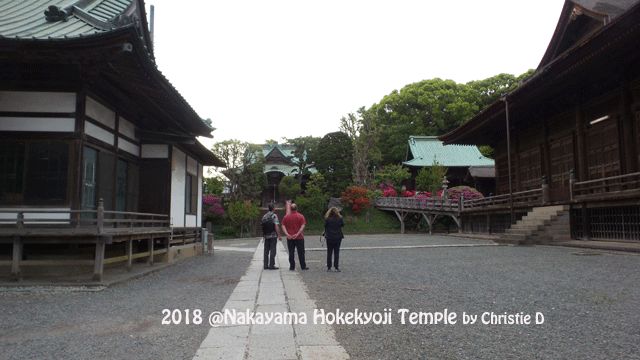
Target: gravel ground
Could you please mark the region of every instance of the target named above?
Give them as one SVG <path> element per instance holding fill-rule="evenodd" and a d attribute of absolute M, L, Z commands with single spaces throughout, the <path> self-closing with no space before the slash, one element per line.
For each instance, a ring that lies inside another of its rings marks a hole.
<path fill-rule="evenodd" d="M 448 236 L 428 236 L 425 234 L 410 234 L 406 235 L 390 234 L 381 234 L 377 235 L 346 235 L 342 242 L 342 247 L 360 247 L 406 245 L 437 245 L 460 244 L 485 244 L 494 243 L 490 240 L 486 240 Z M 305 246 L 311 248 L 320 248 L 319 234 L 314 236 L 307 236 L 305 239 Z"/>
<path fill-rule="evenodd" d="M 624 359 L 640 359 L 640 256 L 631 254 L 616 254 L 558 247 L 521 247 L 501 246 L 497 247 L 354 250 L 341 252 L 341 273 L 323 272 L 325 253 L 317 251 L 308 252 L 311 270 L 302 274 L 311 296 L 319 307 L 333 312 L 337 308 L 344 310 L 382 311 L 386 308 L 393 308 L 393 325 L 334 325 L 337 337 L 353 359 Z M 538 311 L 544 313 L 545 321 L 542 325 L 505 325 L 461 324 L 462 312 L 480 314 L 491 311 L 501 314 L 505 312 L 532 314 Z M 458 325 L 401 325 L 398 308 L 427 312 L 448 310 L 458 314 Z M 414 244 L 413 236 L 385 236 L 390 244 Z M 382 242 L 379 237 L 351 236 L 345 242 L 359 243 Z M 448 243 L 465 240 L 435 236 L 423 241 L 427 243 Z"/>
<path fill-rule="evenodd" d="M 219 251 L 212 257 L 203 256 L 187 259 L 161 271 L 96 292 L 32 292 L 26 293 L 0 292 L 0 359 L 191 359 L 209 330 L 209 325 L 204 325 L 161 325 L 162 309 L 202 309 L 204 313 L 222 308 L 240 278 L 244 273 L 252 257 L 251 252 Z M 253 238 L 233 241 L 216 241 L 215 246 L 230 246 L 255 247 L 257 243 Z"/>

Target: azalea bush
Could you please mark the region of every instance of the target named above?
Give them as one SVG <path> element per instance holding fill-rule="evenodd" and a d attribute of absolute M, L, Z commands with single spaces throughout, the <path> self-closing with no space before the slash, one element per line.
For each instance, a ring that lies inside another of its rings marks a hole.
<path fill-rule="evenodd" d="M 474 188 L 467 186 L 456 186 L 458 187 L 453 187 L 447 190 L 447 197 L 452 200 L 458 200 L 461 198 L 468 200 L 484 198 L 483 194 Z"/>
<path fill-rule="evenodd" d="M 221 198 L 215 195 L 208 194 L 203 196 L 203 215 L 207 221 L 213 222 L 220 219 L 224 218 L 225 212 L 222 202 Z"/>
<path fill-rule="evenodd" d="M 370 207 L 371 203 L 369 196 L 369 191 L 366 187 L 358 186 L 351 186 L 346 188 L 341 197 L 342 202 L 345 206 L 349 206 L 353 213 L 357 215 L 362 211 Z"/>
<path fill-rule="evenodd" d="M 383 182 L 379 184 L 379 188 L 383 197 L 397 197 L 398 195 L 397 191 L 396 190 L 391 183 L 385 182 Z"/>

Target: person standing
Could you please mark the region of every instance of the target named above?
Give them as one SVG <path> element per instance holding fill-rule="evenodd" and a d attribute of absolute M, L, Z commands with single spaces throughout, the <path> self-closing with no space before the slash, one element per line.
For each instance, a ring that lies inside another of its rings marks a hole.
<path fill-rule="evenodd" d="M 277 241 L 281 239 L 278 216 L 274 211 L 274 206 L 270 203 L 268 206 L 268 212 L 263 216 L 261 221 L 264 240 L 264 269 L 275 270 L 279 268 L 275 266 L 275 261 Z"/>
<path fill-rule="evenodd" d="M 340 272 L 339 265 L 339 254 L 341 242 L 344 237 L 342 231 L 342 227 L 344 226 L 344 222 L 338 208 L 332 206 L 325 215 L 325 230 L 324 235 L 326 239 L 327 247 L 327 271 L 331 271 L 332 264 L 334 267 L 336 272 Z"/>
<path fill-rule="evenodd" d="M 291 212 L 284 217 L 282 221 L 282 229 L 287 239 L 287 245 L 289 256 L 289 262 L 290 266 L 288 270 L 295 271 L 295 264 L 294 251 L 297 249 L 301 270 L 308 270 L 305 260 L 304 237 L 303 233 L 306 223 L 305 217 L 297 211 L 297 204 L 291 204 L 290 208 Z"/>

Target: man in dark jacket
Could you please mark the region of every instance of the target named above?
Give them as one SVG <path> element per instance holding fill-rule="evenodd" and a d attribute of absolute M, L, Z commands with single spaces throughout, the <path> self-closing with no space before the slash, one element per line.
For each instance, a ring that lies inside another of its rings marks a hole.
<path fill-rule="evenodd" d="M 264 241 L 264 269 L 275 270 L 279 268 L 275 266 L 275 261 L 277 240 L 282 238 L 281 237 L 278 218 L 274 211 L 274 206 L 271 204 L 268 205 L 268 212 L 263 217 L 261 221 L 262 225 Z"/>

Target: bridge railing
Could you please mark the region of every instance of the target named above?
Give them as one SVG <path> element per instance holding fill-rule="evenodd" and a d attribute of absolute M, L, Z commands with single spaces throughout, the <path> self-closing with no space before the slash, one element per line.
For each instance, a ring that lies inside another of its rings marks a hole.
<path fill-rule="evenodd" d="M 415 210 L 425 210 L 449 212 L 457 212 L 470 211 L 489 208 L 493 209 L 506 208 L 510 208 L 510 195 L 506 194 L 476 199 L 459 201 L 452 199 L 446 199 L 441 197 L 427 198 L 405 197 L 383 197 L 377 199 L 375 205 L 380 208 Z M 543 188 L 536 189 L 513 193 L 513 207 L 519 207 L 538 206 L 544 203 Z"/>
<path fill-rule="evenodd" d="M 411 210 L 435 210 L 451 212 L 455 212 L 459 211 L 459 206 L 458 201 L 450 201 L 441 197 L 426 198 L 408 197 L 382 197 L 377 199 L 375 205 L 382 208 L 406 209 Z"/>

